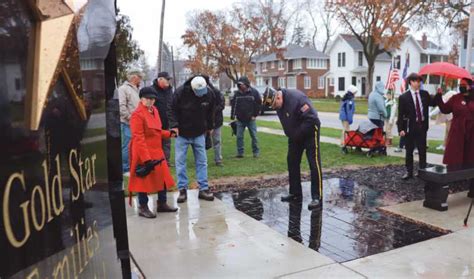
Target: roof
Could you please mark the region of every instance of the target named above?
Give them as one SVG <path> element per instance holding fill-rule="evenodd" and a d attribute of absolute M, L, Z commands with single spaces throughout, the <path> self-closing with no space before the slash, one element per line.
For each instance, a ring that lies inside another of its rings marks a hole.
<path fill-rule="evenodd" d="M 357 38 L 356 36 L 348 34 L 341 34 L 340 37 L 346 41 L 351 47 L 354 51 L 363 51 L 363 47 L 361 43 Z M 376 61 L 391 61 L 392 57 L 391 56 L 388 52 L 383 52 L 377 56 Z"/>
<path fill-rule="evenodd" d="M 283 53 L 283 57 L 288 60 L 292 59 L 307 58 L 318 58 L 329 59 L 329 56 L 311 46 L 301 46 L 292 44 L 287 46 L 285 51 Z M 265 55 L 261 55 L 255 58 L 255 62 L 267 62 L 281 60 L 277 58 L 276 53 L 273 53 Z"/>
<path fill-rule="evenodd" d="M 423 48 L 426 49 L 434 49 L 438 50 L 441 49 L 439 46 L 431 41 L 427 40 L 428 45 L 427 48 Z M 420 45 L 421 46 L 423 47 L 423 40 L 417 40 L 417 41 Z"/>

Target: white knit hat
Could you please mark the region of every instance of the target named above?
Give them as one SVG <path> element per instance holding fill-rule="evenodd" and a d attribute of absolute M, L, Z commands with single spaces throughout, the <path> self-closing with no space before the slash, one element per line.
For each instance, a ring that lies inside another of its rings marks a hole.
<path fill-rule="evenodd" d="M 354 94 L 355 95 L 358 91 L 357 87 L 353 85 L 350 85 L 347 90 L 348 91 Z"/>

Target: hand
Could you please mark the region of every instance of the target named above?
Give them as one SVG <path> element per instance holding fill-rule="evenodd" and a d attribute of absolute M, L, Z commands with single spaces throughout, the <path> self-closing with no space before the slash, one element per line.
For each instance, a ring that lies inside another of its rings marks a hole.
<path fill-rule="evenodd" d="M 174 130 L 170 130 L 170 137 L 175 138 L 177 137 L 176 131 Z"/>
<path fill-rule="evenodd" d="M 177 128 L 174 128 L 170 129 L 170 131 L 173 135 L 174 132 L 175 136 L 175 137 L 179 136 L 179 129 Z"/>
<path fill-rule="evenodd" d="M 211 135 L 212 134 L 214 130 L 212 129 L 210 130 L 208 130 L 208 134 Z"/>
<path fill-rule="evenodd" d="M 437 94 L 442 94 L 443 93 L 442 88 L 438 87 L 440 88 L 437 88 Z"/>
<path fill-rule="evenodd" d="M 400 134 L 401 137 L 404 137 L 406 135 L 405 131 L 401 131 Z"/>
<path fill-rule="evenodd" d="M 251 119 L 252 121 L 256 120 L 256 117 L 252 117 Z"/>

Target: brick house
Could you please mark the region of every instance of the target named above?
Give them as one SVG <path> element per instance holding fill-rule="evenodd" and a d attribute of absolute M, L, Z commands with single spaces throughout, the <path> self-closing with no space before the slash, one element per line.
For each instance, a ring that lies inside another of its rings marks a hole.
<path fill-rule="evenodd" d="M 283 59 L 278 59 L 276 53 L 258 56 L 254 59 L 255 69 L 256 86 L 263 86 L 268 85 L 274 88 L 283 87 L 281 88 L 297 89 L 312 97 L 325 97 L 326 87 L 327 85 L 325 76 L 329 70 L 329 56 L 319 51 L 312 47 L 308 46 L 289 45 L 283 53 Z"/>

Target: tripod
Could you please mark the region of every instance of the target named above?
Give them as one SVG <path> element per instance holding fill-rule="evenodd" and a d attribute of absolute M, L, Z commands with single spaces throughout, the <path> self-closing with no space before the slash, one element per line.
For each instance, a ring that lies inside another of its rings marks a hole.
<path fill-rule="evenodd" d="M 470 204 L 466 218 L 464 220 L 464 226 L 467 227 L 467 224 L 471 211 L 474 201 L 474 197 L 471 201 L 471 204 Z"/>

